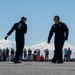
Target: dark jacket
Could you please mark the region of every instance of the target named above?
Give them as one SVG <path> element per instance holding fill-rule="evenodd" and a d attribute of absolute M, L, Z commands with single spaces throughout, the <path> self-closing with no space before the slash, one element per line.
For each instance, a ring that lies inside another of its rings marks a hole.
<path fill-rule="evenodd" d="M 26 23 L 25 23 L 22 21 L 19 22 L 14 24 L 14 25 L 11 29 L 7 34 L 9 37 L 14 30 L 15 30 L 16 40 L 16 41 L 19 40 L 24 40 L 24 33 L 25 35 L 27 31 L 27 27 Z"/>
<path fill-rule="evenodd" d="M 54 24 L 51 28 L 50 32 L 49 33 L 48 41 L 49 43 L 53 35 L 54 32 L 55 34 L 55 41 L 58 40 L 59 40 L 59 41 L 64 39 L 65 40 L 69 39 L 68 38 L 69 30 L 65 23 L 60 22 L 59 24 Z"/>

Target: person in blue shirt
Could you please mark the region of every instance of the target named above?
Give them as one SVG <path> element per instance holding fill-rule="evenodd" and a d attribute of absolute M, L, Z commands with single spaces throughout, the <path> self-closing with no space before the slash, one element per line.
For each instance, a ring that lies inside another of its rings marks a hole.
<path fill-rule="evenodd" d="M 68 51 L 66 47 L 64 50 L 64 61 L 67 61 Z"/>

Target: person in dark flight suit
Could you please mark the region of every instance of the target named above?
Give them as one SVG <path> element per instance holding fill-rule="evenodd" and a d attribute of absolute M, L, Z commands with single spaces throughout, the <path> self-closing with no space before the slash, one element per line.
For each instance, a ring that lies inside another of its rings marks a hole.
<path fill-rule="evenodd" d="M 25 42 L 24 38 L 24 34 L 28 33 L 27 32 L 27 26 L 26 22 L 27 18 L 23 17 L 22 17 L 20 22 L 19 20 L 19 22 L 14 24 L 10 31 L 8 32 L 6 37 L 5 38 L 6 41 L 9 35 L 10 36 L 13 31 L 15 30 L 15 34 L 16 38 L 15 37 L 16 43 L 16 54 L 14 59 L 14 63 L 21 63 L 19 60 L 19 58 L 23 50 L 24 46 L 24 40 Z"/>
<path fill-rule="evenodd" d="M 55 47 L 54 56 L 52 60 L 50 61 L 53 63 L 63 63 L 63 56 L 62 49 L 64 45 L 65 41 L 67 41 L 68 40 L 69 30 L 66 24 L 60 21 L 60 17 L 58 16 L 54 16 L 54 19 L 55 23 L 51 28 L 50 33 L 49 31 L 48 41 L 47 41 L 49 45 L 51 39 L 53 35 L 54 32 L 55 34 L 54 45 Z"/>

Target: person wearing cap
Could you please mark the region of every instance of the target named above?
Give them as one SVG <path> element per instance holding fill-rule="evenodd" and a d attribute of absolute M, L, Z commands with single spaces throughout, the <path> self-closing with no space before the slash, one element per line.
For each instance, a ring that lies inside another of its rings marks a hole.
<path fill-rule="evenodd" d="M 8 32 L 6 37 L 5 38 L 6 41 L 9 35 L 10 36 L 13 31 L 15 30 L 15 35 L 16 37 L 15 36 L 16 44 L 16 54 L 14 59 L 14 63 L 21 63 L 19 60 L 19 58 L 23 50 L 25 41 L 24 36 L 25 33 L 26 35 L 27 31 L 27 26 L 26 22 L 27 18 L 23 17 L 22 17 L 20 22 L 19 20 L 19 22 L 14 24 L 10 31 Z"/>
<path fill-rule="evenodd" d="M 65 41 L 67 41 L 68 40 L 69 30 L 66 24 L 60 21 L 60 17 L 58 16 L 54 16 L 54 20 L 55 24 L 53 25 L 52 26 L 50 31 L 49 34 L 47 43 L 49 44 L 51 39 L 53 35 L 53 33 L 55 33 L 55 37 L 54 42 L 55 50 L 53 59 L 50 61 L 53 63 L 63 63 L 63 56 L 62 49 L 64 45 Z"/>

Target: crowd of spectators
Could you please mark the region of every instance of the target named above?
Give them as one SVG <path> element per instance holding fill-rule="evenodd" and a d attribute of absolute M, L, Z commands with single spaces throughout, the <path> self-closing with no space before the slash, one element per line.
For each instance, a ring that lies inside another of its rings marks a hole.
<path fill-rule="evenodd" d="M 44 55 L 41 55 L 41 50 L 37 49 L 37 50 L 34 50 L 34 51 L 29 48 L 28 50 L 25 48 L 21 54 L 20 56 L 20 60 L 22 60 L 22 61 L 49 61 L 49 50 L 47 49 L 44 50 Z M 4 61 L 5 63 L 6 61 L 13 61 L 15 56 L 15 53 L 16 53 L 15 50 L 12 47 L 10 51 L 7 47 L 6 49 L 0 49 L 0 61 Z M 70 61 L 72 52 L 70 48 L 67 49 L 67 48 L 64 49 L 64 61 Z M 45 55 L 45 56 L 44 55 Z"/>

